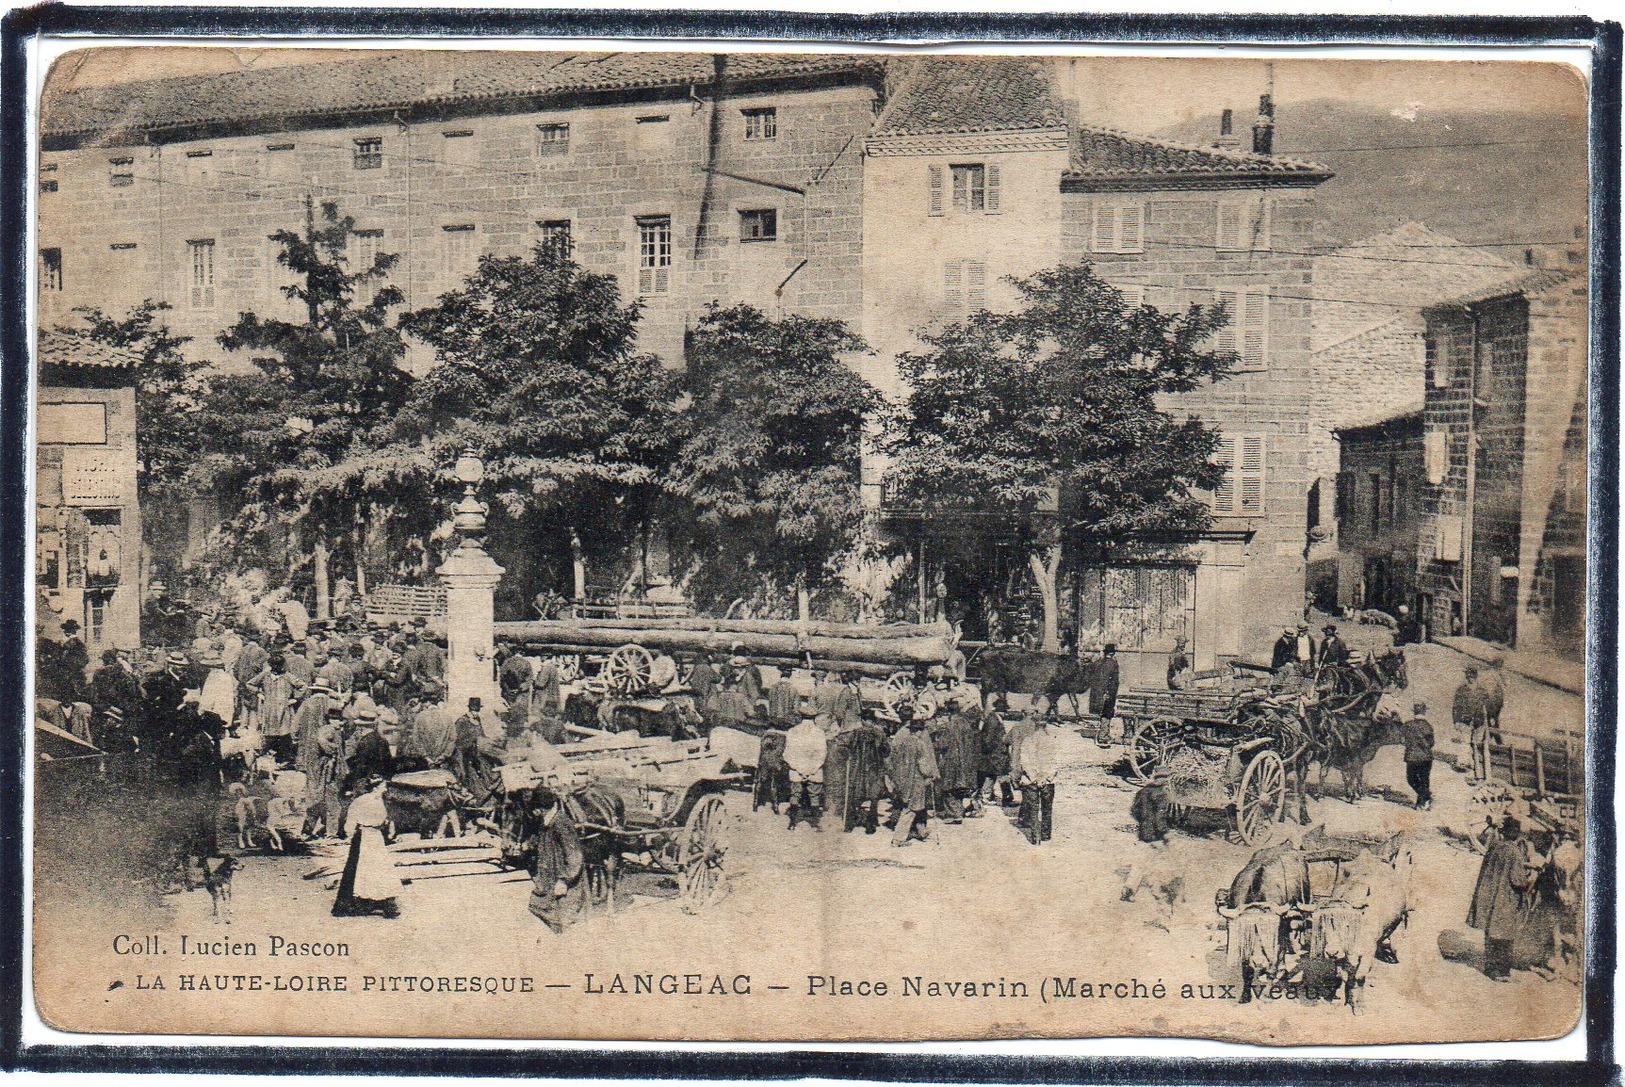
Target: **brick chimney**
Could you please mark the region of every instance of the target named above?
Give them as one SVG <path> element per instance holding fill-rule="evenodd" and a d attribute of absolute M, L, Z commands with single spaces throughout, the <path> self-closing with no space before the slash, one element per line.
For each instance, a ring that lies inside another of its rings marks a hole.
<path fill-rule="evenodd" d="M 1274 116 L 1273 94 L 1267 93 L 1260 96 L 1258 116 L 1253 125 L 1252 132 L 1253 136 L 1252 145 L 1253 153 L 1261 155 L 1273 155 Z"/>
<path fill-rule="evenodd" d="M 1219 137 L 1214 144 L 1215 148 L 1230 150 L 1239 150 L 1241 143 L 1239 136 L 1234 133 L 1234 111 L 1230 109 L 1225 109 L 1221 112 Z"/>

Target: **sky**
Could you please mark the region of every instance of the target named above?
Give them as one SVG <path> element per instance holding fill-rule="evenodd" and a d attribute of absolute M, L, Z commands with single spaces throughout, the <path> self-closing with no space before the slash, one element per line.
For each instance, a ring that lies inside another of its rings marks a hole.
<path fill-rule="evenodd" d="M 1562 64 L 1527 61 L 1459 61 L 1284 59 L 1273 61 L 1275 97 L 1279 105 L 1331 97 L 1411 118 L 1430 110 L 1508 109 L 1533 113 L 1580 114 L 1586 109 L 1582 74 Z M 1057 59 L 1063 89 L 1078 101 L 1083 116 L 1101 125 L 1148 133 L 1232 107 L 1242 130 L 1250 124 L 1267 81 L 1266 61 L 1255 59 L 1140 57 L 1117 55 Z M 332 54 L 298 48 L 134 47 L 81 50 L 64 57 L 52 78 L 70 77 L 75 84 L 107 84 L 131 79 L 313 62 Z"/>

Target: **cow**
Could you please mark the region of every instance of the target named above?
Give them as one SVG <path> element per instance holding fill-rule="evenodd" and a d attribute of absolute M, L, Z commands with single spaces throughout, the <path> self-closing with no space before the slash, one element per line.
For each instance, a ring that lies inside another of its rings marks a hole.
<path fill-rule="evenodd" d="M 1362 1009 L 1364 987 L 1373 962 L 1398 963 L 1391 941 L 1395 932 L 1407 919 L 1412 856 L 1402 836 L 1395 836 L 1378 852 L 1363 850 L 1343 867 L 1341 875 L 1328 900 L 1312 909 L 1308 956 L 1330 964 L 1347 1007 L 1357 1015 Z"/>
<path fill-rule="evenodd" d="M 1239 1001 L 1246 1004 L 1252 999 L 1255 980 L 1260 976 L 1276 980 L 1287 975 L 1296 953 L 1292 917 L 1311 903 L 1308 863 L 1311 857 L 1295 842 L 1290 841 L 1257 850 L 1227 889 L 1218 892 L 1215 905 L 1227 924 L 1230 966 L 1238 971 L 1241 981 Z"/>
<path fill-rule="evenodd" d="M 1079 714 L 1081 696 L 1089 691 L 1092 672 L 1092 662 L 1081 661 L 1075 654 L 1047 653 L 1011 645 L 990 645 L 977 652 L 969 663 L 970 672 L 984 694 L 990 697 L 1018 693 L 1044 696 L 1049 709 L 1057 711 L 1062 697 L 1069 697 L 1075 717 Z"/>

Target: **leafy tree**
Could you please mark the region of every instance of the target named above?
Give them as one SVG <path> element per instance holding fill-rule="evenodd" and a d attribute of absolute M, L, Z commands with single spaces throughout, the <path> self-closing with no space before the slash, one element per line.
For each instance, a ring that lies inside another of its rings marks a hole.
<path fill-rule="evenodd" d="M 86 327 L 61 330 L 83 334 L 98 342 L 133 352 L 140 358 L 136 374 L 136 425 L 140 466 L 138 488 L 143 500 L 155 493 L 180 492 L 189 467 L 197 455 L 198 433 L 196 411 L 202 390 L 199 373 L 205 364 L 188 358 L 183 349 L 191 338 L 173 335 L 164 318 L 170 304 L 149 299 L 134 307 L 123 318 L 112 317 L 96 307 L 75 309 Z"/>
<path fill-rule="evenodd" d="M 865 420 L 883 407 L 879 394 L 841 358 L 868 348 L 838 320 L 792 316 L 774 320 L 747 304 L 724 308 L 711 305 L 690 337 L 685 388 L 691 398 L 688 437 L 677 459 L 677 482 L 706 573 L 732 596 L 739 594 L 738 574 L 748 571 L 780 586 L 795 586 L 800 617 L 808 618 L 810 592 L 838 574 L 838 560 L 850 549 L 862 524 L 860 466 Z"/>
<path fill-rule="evenodd" d="M 1126 305 L 1122 294 L 1081 262 L 1013 281 L 1021 306 L 1011 313 L 979 312 L 938 332 L 919 334 L 929 350 L 899 356 L 899 366 L 910 390 L 883 443 L 893 460 L 888 481 L 928 509 L 1005 514 L 1019 535 L 1044 606 L 1043 648 L 1059 649 L 1057 581 L 1066 541 L 1082 539 L 1098 547 L 1124 546 L 1138 535 L 1197 532 L 1209 522 L 1208 506 L 1192 491 L 1216 487 L 1224 470 L 1211 460 L 1219 438 L 1216 430 L 1194 416 L 1167 409 L 1165 398 L 1225 377 L 1236 356 L 1203 346 L 1228 319 L 1223 307 L 1193 306 L 1179 315 Z"/>
<path fill-rule="evenodd" d="M 212 381 L 202 409 L 208 434 L 198 473 L 218 491 L 245 499 L 245 523 L 272 517 L 288 526 L 293 547 L 314 553 L 319 615 L 325 608 L 328 537 L 334 526 L 349 526 L 343 537 L 360 572 L 363 566 L 362 535 L 373 505 L 392 499 L 386 488 L 369 489 L 369 479 L 331 471 L 334 467 L 371 446 L 374 431 L 396 415 L 413 382 L 401 365 L 406 347 L 388 312 L 404 300 L 400 290 L 382 283 L 398 260 L 395 254 L 378 254 L 367 268 L 354 267 L 349 246 L 355 223 L 332 202 L 323 202 L 319 214 L 308 199 L 303 230 L 282 230 L 270 236 L 279 245 L 278 262 L 293 280 L 281 291 L 305 308 L 304 322 L 244 313 L 217 338 L 228 351 L 248 353 L 256 373 L 224 376 Z"/>
<path fill-rule="evenodd" d="M 615 277 L 587 272 L 556 247 L 539 244 L 528 257 L 485 256 L 463 286 L 442 296 L 436 305 L 404 316 L 400 327 L 436 349 L 438 363 L 419 381 L 389 432 L 393 462 L 408 454 L 422 459 L 422 471 L 449 464 L 463 447 L 482 455 L 497 500 L 492 529 L 505 517 L 516 531 L 568 542 L 577 596 L 583 592 L 585 551 L 612 551 L 645 530 L 668 483 L 666 468 L 682 437 L 683 420 L 673 407 L 680 394 L 677 376 L 652 356 L 635 352 L 639 303 L 623 303 Z"/>

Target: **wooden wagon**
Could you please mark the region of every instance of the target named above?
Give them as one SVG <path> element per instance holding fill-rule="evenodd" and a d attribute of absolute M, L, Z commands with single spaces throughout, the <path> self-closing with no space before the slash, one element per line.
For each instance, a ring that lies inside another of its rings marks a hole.
<path fill-rule="evenodd" d="M 532 795 L 538 790 L 579 798 L 577 826 L 594 855 L 608 859 L 611 903 L 615 874 L 623 867 L 672 877 L 681 907 L 688 912 L 702 911 L 725 895 L 729 816 L 725 793 L 750 777 L 732 766 L 724 755 L 712 753 L 705 742 L 642 738 L 626 734 L 601 734 L 586 741 L 557 748 L 565 766 L 549 772 L 523 762 L 501 768 L 504 796 L 500 831 L 505 859 L 512 865 L 528 867 L 530 830 L 526 823 Z"/>
<path fill-rule="evenodd" d="M 1141 784 L 1160 776 L 1176 809 L 1203 809 L 1225 813 L 1242 841 L 1252 845 L 1264 840 L 1287 811 L 1290 783 L 1288 764 L 1300 755 L 1303 731 L 1297 710 L 1289 701 L 1272 697 L 1268 691 L 1253 689 L 1232 692 L 1211 690 L 1170 691 L 1134 690 L 1118 698 L 1119 713 L 1130 721 L 1127 762 L 1131 776 Z"/>

